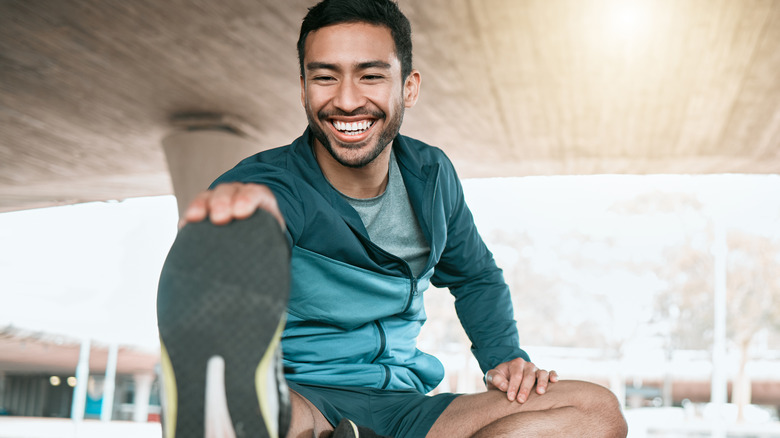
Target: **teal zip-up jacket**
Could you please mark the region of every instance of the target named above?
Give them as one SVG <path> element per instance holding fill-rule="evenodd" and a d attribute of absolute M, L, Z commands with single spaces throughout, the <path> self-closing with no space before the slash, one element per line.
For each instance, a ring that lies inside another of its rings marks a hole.
<path fill-rule="evenodd" d="M 288 239 L 292 249 L 291 267 L 292 279 L 286 326 L 282 338 L 283 361 L 288 380 L 308 384 L 369 387 L 391 389 L 414 389 L 427 394 L 444 378 L 444 368 L 437 359 L 415 348 L 417 337 L 426 318 L 422 294 L 430 284 L 448 288 L 455 297 L 457 314 L 472 344 L 472 351 L 484 372 L 503 362 L 519 357 L 529 358 L 520 347 L 509 291 L 502 274 L 478 233 L 454 168 L 442 150 L 405 136 L 396 136 L 393 147 L 410 200 L 430 248 L 430 255 L 423 275 L 415 276 L 405 262 L 372 243 L 358 214 L 328 182 L 319 168 L 310 143 L 311 134 L 308 130 L 290 145 L 259 153 L 244 160 L 216 180 L 213 184 L 237 181 L 265 184 L 273 191 L 286 222 Z"/>

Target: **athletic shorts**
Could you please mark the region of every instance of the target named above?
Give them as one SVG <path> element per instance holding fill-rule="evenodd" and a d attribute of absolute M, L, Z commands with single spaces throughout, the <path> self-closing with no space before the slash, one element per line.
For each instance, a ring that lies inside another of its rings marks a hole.
<path fill-rule="evenodd" d="M 337 425 L 342 418 L 348 418 L 360 426 L 366 427 L 381 435 L 399 438 L 409 438 L 424 437 L 444 410 L 459 394 L 446 393 L 429 396 L 414 390 L 386 390 L 371 388 L 326 386 L 294 383 L 288 381 L 289 388 L 296 392 L 314 404 L 332 425 Z"/>

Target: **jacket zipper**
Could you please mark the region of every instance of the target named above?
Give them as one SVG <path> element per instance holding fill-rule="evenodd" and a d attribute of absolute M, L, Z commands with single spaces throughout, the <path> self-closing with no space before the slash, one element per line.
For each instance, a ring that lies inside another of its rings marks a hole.
<path fill-rule="evenodd" d="M 374 246 L 377 250 L 386 254 L 400 261 L 405 266 L 410 283 L 410 294 L 405 307 L 402 313 L 408 311 L 412 304 L 415 297 L 419 296 L 418 285 L 418 279 L 414 274 L 411 268 L 407 262 L 399 257 L 389 253 L 372 242 L 368 239 L 369 244 Z M 380 358 L 387 346 L 387 340 L 385 332 L 379 321 L 373 321 L 376 327 L 380 337 L 380 347 L 378 352 L 371 362 L 374 363 Z M 391 372 L 390 368 L 385 364 L 381 364 L 384 371 L 385 377 L 381 387 L 385 389 L 390 382 Z M 429 207 L 430 209 L 428 221 L 431 221 L 433 217 L 433 209 L 435 204 L 434 199 L 431 199 Z M 435 195 L 438 184 L 438 174 L 434 181 L 432 192 L 432 196 Z M 431 246 L 433 243 L 433 230 L 428 230 L 431 236 Z M 430 249 L 432 253 L 435 249 L 432 247 Z"/>
<path fill-rule="evenodd" d="M 416 277 L 411 273 L 411 269 L 409 269 L 410 275 L 409 273 L 410 287 L 410 295 L 406 305 L 402 313 L 405 313 L 410 308 L 415 296 L 416 298 L 419 294 L 417 284 L 418 282 Z"/>
<path fill-rule="evenodd" d="M 434 216 L 433 211 L 435 203 L 435 196 L 438 186 L 439 180 L 438 175 L 434 179 L 432 188 L 430 191 L 430 200 L 428 217 L 426 220 L 429 228 L 428 233 L 431 236 L 429 260 L 435 250 L 434 245 L 433 231 L 432 221 Z M 405 305 L 404 312 L 406 312 L 410 308 L 414 298 L 419 295 L 418 286 L 418 278 L 414 276 L 410 266 L 404 261 L 411 284 L 410 291 L 410 296 L 406 306 Z"/>
<path fill-rule="evenodd" d="M 386 343 L 387 341 L 385 332 L 381 325 L 380 321 L 374 321 L 375 325 L 377 328 L 380 338 L 380 345 L 379 350 L 376 356 L 372 359 L 371 363 L 375 363 L 380 357 L 383 353 L 386 348 Z M 386 364 L 380 364 L 384 372 L 384 380 L 381 386 L 382 389 L 386 389 L 390 381 L 391 374 L 390 369 Z"/>
<path fill-rule="evenodd" d="M 385 332 L 381 325 L 379 321 L 374 321 L 374 323 L 377 328 L 380 338 L 380 344 L 378 352 L 371 362 L 373 363 L 376 362 L 383 353 L 386 347 L 386 343 L 387 341 Z"/>

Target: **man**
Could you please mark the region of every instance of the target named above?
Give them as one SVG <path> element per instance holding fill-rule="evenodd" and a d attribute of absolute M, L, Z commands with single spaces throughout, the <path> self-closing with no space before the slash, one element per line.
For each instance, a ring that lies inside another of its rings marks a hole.
<path fill-rule="evenodd" d="M 165 428 L 167 437 L 212 436 L 377 436 L 415 437 L 590 436 L 626 436 L 626 425 L 615 397 L 602 387 L 584 382 L 559 381 L 556 373 L 538 369 L 520 347 L 508 288 L 476 229 L 452 165 L 439 149 L 398 134 L 405 109 L 414 106 L 421 86 L 421 73 L 412 69 L 410 26 L 396 4 L 389 0 L 324 0 L 310 10 L 302 24 L 298 48 L 301 71 L 301 98 L 310 126 L 294 143 L 247 158 L 196 198 L 184 215 L 185 226 L 178 235 L 161 275 L 158 309 L 165 378 Z M 451 289 L 461 322 L 472 343 L 472 351 L 486 375 L 486 393 L 425 395 L 441 381 L 445 371 L 438 360 L 416 349 L 416 338 L 425 319 L 421 295 L 430 283 Z"/>

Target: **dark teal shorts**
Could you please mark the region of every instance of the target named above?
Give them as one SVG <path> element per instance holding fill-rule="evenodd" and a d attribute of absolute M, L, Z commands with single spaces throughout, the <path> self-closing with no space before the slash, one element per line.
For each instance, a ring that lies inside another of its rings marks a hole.
<path fill-rule="evenodd" d="M 371 388 L 322 386 L 287 382 L 290 388 L 314 404 L 331 424 L 335 426 L 343 418 L 347 418 L 361 426 L 367 427 L 381 435 L 399 438 L 409 438 L 424 437 L 444 410 L 459 394 L 446 393 L 429 396 L 413 390 L 386 390 Z"/>

